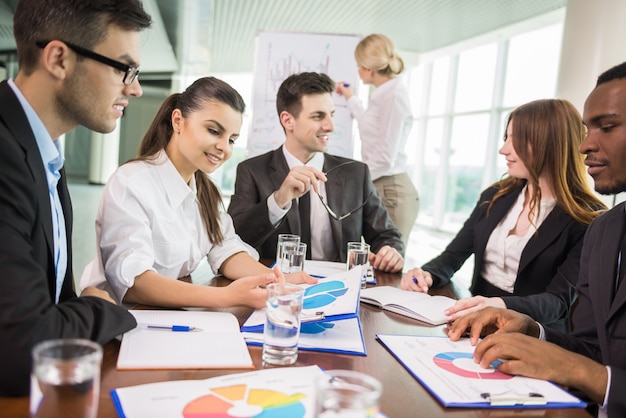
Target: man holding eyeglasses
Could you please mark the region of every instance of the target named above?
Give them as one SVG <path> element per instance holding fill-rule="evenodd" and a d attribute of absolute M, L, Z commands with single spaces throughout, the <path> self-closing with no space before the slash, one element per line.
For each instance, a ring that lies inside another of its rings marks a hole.
<path fill-rule="evenodd" d="M 31 365 L 31 347 L 39 341 L 56 338 L 89 338 L 102 344 L 137 325 L 134 319 L 124 308 L 117 306 L 106 292 L 93 288 L 86 288 L 78 299 L 74 293 L 71 250 L 72 212 L 63 165 L 63 149 L 58 138 L 80 124 L 97 132 L 112 132 L 132 96 L 141 96 L 142 90 L 136 77 L 139 72 L 139 31 L 150 26 L 151 19 L 138 0 L 19 0 L 14 17 L 14 31 L 20 67 L 15 79 L 0 82 L 0 239 L 0 396 L 22 396 L 28 394 Z"/>
<path fill-rule="evenodd" d="M 395 272 L 402 270 L 404 248 L 400 233 L 391 220 L 372 182 L 367 166 L 363 163 L 325 153 L 334 127 L 333 121 L 334 107 L 332 97 L 334 82 L 325 74 L 307 72 L 289 76 L 280 86 L 277 95 L 277 111 L 286 136 L 284 145 L 275 150 L 242 162 L 238 165 L 235 189 L 228 210 L 233 219 L 236 230 L 243 240 L 254 246 L 263 258 L 275 259 L 278 234 L 286 233 L 298 234 L 307 245 L 308 259 L 346 262 L 347 242 L 364 240 L 372 247 L 370 262 L 374 268 L 382 271 Z"/>

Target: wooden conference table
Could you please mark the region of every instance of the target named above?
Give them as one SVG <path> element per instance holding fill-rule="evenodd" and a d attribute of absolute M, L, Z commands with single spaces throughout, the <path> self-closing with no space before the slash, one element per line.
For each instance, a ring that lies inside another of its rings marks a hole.
<path fill-rule="evenodd" d="M 306 351 L 300 351 L 296 366 L 302 366 L 316 364 L 325 369 L 352 369 L 372 375 L 383 383 L 383 392 L 380 403 L 381 411 L 390 418 L 421 417 L 492 417 L 527 416 L 553 418 L 573 418 L 591 416 L 583 409 L 556 409 L 534 410 L 444 408 L 420 383 L 416 381 L 400 363 L 375 339 L 375 334 L 443 335 L 443 326 L 434 327 L 366 304 L 360 304 L 360 315 L 363 334 L 367 350 L 367 356 L 346 355 Z M 175 370 L 119 371 L 115 369 L 120 343 L 113 341 L 105 345 L 101 378 L 101 387 L 98 417 L 113 418 L 117 415 L 109 393 L 111 389 L 154 382 L 188 379 L 203 379 L 226 374 L 242 372 L 239 370 Z M 20 398 L 0 398 L 0 417 L 28 417 L 28 397 Z M 434 294 L 441 294 L 456 298 L 467 296 L 467 291 L 452 285 L 443 288 L 430 290 Z M 376 273 L 378 285 L 399 286 L 400 274 Z M 261 347 L 248 346 L 256 369 L 262 369 Z M 241 326 L 252 310 L 248 308 L 223 309 L 236 315 Z M 207 285 L 220 286 L 227 285 L 229 281 L 222 278 L 213 278 Z"/>

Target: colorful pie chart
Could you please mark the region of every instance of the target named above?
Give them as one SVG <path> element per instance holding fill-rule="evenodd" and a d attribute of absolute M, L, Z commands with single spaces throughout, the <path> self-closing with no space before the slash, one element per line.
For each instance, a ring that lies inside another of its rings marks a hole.
<path fill-rule="evenodd" d="M 433 358 L 434 363 L 441 368 L 462 377 L 481 379 L 503 380 L 512 378 L 513 376 L 498 371 L 495 368 L 497 364 L 492 363 L 492 369 L 484 369 L 473 362 L 472 355 L 471 353 L 458 352 L 444 352 L 436 354 Z"/>
<path fill-rule="evenodd" d="M 305 290 L 303 304 L 303 309 L 314 309 L 331 304 L 339 297 L 345 294 L 348 290 L 346 287 L 344 282 L 337 280 L 333 280 L 328 282 L 319 283 L 310 287 Z"/>
<path fill-rule="evenodd" d="M 280 418 L 285 417 L 302 418 L 305 414 L 305 406 L 299 401 L 307 395 L 300 394 L 288 395 L 276 391 L 264 389 L 250 389 L 244 384 L 211 389 L 211 393 L 189 402 L 183 409 L 183 418 Z"/>

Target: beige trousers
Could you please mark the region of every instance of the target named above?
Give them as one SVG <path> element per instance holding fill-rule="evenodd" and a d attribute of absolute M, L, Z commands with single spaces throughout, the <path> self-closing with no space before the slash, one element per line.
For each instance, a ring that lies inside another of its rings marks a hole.
<path fill-rule="evenodd" d="M 379 178 L 374 181 L 375 186 L 392 220 L 401 233 L 406 251 L 410 233 L 414 225 L 419 209 L 419 195 L 408 174 L 403 173 L 398 175 L 384 176 Z"/>

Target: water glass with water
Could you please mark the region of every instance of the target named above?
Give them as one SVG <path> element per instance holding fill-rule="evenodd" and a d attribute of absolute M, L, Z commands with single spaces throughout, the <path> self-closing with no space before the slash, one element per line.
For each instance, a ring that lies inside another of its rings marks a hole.
<path fill-rule="evenodd" d="M 314 383 L 315 387 L 316 418 L 374 418 L 379 416 L 379 401 L 382 391 L 382 384 L 375 378 L 366 374 L 350 370 L 331 370 L 325 372 L 325 375 L 317 378 Z"/>
<path fill-rule="evenodd" d="M 58 339 L 44 341 L 36 345 L 32 350 L 33 362 L 31 377 L 30 404 L 30 411 L 31 417 L 43 418 L 48 417 L 63 417 L 96 418 L 100 393 L 100 371 L 102 360 L 102 347 L 96 343 L 85 339 Z"/>
<path fill-rule="evenodd" d="M 282 254 L 281 271 L 285 274 L 299 272 L 304 270 L 304 265 L 307 249 L 307 243 L 296 243 L 288 242 L 282 244 Z"/>
<path fill-rule="evenodd" d="M 300 243 L 300 236 L 292 234 L 279 234 L 278 237 L 277 245 L 276 260 L 276 264 L 280 264 L 283 258 L 282 251 L 283 243 Z"/>
<path fill-rule="evenodd" d="M 297 285 L 286 283 L 272 283 L 267 286 L 266 313 L 266 320 L 264 328 L 264 338 L 262 358 L 264 363 L 272 365 L 288 365 L 293 364 L 297 361 L 298 350 L 297 346 L 300 332 L 300 315 L 302 310 L 304 289 Z"/>
<path fill-rule="evenodd" d="M 348 242 L 347 247 L 347 270 L 350 270 L 357 266 L 361 266 L 361 288 L 365 288 L 366 286 L 367 275 L 369 267 L 369 256 L 370 248 L 369 244 L 358 242 Z"/>

